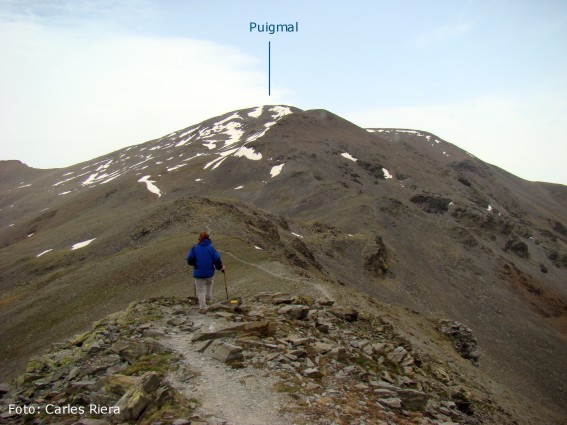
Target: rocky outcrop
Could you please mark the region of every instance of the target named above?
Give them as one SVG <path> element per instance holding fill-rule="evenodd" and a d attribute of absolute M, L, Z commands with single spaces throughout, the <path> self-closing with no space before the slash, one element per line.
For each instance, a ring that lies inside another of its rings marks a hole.
<path fill-rule="evenodd" d="M 117 412 L 116 417 L 122 420 L 138 420 L 142 414 L 155 397 L 154 393 L 161 384 L 160 378 L 158 376 L 155 372 L 148 372 L 137 380 L 116 403 L 113 407 L 115 408 Z"/>
<path fill-rule="evenodd" d="M 364 265 L 366 270 L 378 276 L 386 276 L 389 272 L 389 258 L 388 251 L 381 236 L 376 236 L 373 242 L 363 250 Z"/>
<path fill-rule="evenodd" d="M 528 247 L 526 243 L 520 240 L 516 240 L 508 240 L 505 245 L 504 250 L 506 251 L 510 251 L 519 257 L 525 259 L 529 258 L 529 251 Z"/>
<path fill-rule="evenodd" d="M 442 320 L 439 323 L 438 329 L 450 338 L 455 348 L 463 358 L 470 360 L 473 364 L 478 365 L 480 355 L 479 354 L 477 346 L 477 341 L 471 329 L 459 322 L 455 321 Z"/>
<path fill-rule="evenodd" d="M 43 423 L 104 425 L 124 422 L 176 424 L 233 424 L 230 417 L 222 419 L 202 407 L 199 394 L 188 391 L 187 386 L 206 371 L 192 372 L 191 358 L 216 363 L 214 374 L 225 373 L 233 369 L 249 371 L 241 381 L 254 383 L 263 376 L 278 380 L 271 390 L 288 400 L 283 413 L 294 422 L 318 424 L 410 423 L 429 425 L 445 423 L 478 424 L 480 419 L 495 423 L 481 400 L 473 400 L 466 392 L 453 388 L 453 380 L 440 363 L 424 362 L 421 355 L 384 320 L 345 306 L 338 306 L 330 299 L 305 300 L 299 297 L 281 293 L 261 293 L 232 311 L 220 309 L 201 316 L 186 300 L 171 298 L 152 299 L 131 305 L 125 312 L 113 315 L 95 325 L 93 330 L 56 346 L 42 357 L 30 360 L 27 370 L 14 385 L 0 385 L 2 404 L 0 422 L 7 423 L 35 420 Z M 453 322 L 442 322 L 449 335 L 460 338 L 462 348 L 473 358 L 473 338 L 467 327 Z M 38 406 L 39 411 L 27 415 L 11 407 Z M 215 395 L 222 397 L 224 388 L 214 388 Z M 478 410 L 469 409 L 473 401 Z"/>
<path fill-rule="evenodd" d="M 156 321 L 163 319 L 167 322 L 177 323 L 182 329 L 189 329 L 186 321 L 176 321 L 177 317 L 162 318 L 160 310 L 160 301 L 154 300 L 132 305 L 124 312 L 112 315 L 94 325 L 93 330 L 56 345 L 45 355 L 30 360 L 25 373 L 18 378 L 13 387 L 4 387 L 5 392 L 2 396 L 0 423 L 19 423 L 25 422 L 72 424 L 76 423 L 101 425 L 129 421 L 136 421 L 151 417 L 168 417 L 176 420 L 176 411 L 185 412 L 190 410 L 190 402 L 168 384 L 165 376 L 178 366 L 179 354 L 174 353 L 155 338 L 164 337 L 163 333 L 152 328 Z"/>
<path fill-rule="evenodd" d="M 421 195 L 415 195 L 409 200 L 412 202 L 420 206 L 425 212 L 430 213 L 441 214 L 447 212 L 450 204 L 451 200 L 448 198 L 437 196 L 423 194 Z"/>

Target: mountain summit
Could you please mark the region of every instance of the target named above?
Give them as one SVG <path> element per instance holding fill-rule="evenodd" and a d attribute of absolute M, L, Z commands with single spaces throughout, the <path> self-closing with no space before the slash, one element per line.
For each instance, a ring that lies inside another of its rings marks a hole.
<path fill-rule="evenodd" d="M 263 291 L 318 291 L 350 303 L 362 295 L 389 305 L 402 317 L 411 309 L 428 321 L 443 319 L 460 322 L 473 332 L 479 347 L 466 355 L 498 396 L 497 404 L 507 410 L 518 423 L 561 423 L 567 417 L 565 396 L 567 316 L 567 188 L 561 185 L 526 181 L 488 163 L 426 131 L 359 127 L 330 112 L 274 105 L 230 112 L 156 139 L 63 169 L 37 170 L 16 161 L 0 161 L 0 302 L 2 379 L 12 378 L 20 373 L 29 355 L 42 352 L 48 345 L 88 328 L 93 322 L 126 307 L 130 302 L 156 296 L 189 296 L 192 291 L 189 271 L 183 260 L 198 231 L 207 226 L 228 265 L 231 290 L 241 297 Z M 408 337 L 426 346 L 429 337 L 416 327 Z"/>

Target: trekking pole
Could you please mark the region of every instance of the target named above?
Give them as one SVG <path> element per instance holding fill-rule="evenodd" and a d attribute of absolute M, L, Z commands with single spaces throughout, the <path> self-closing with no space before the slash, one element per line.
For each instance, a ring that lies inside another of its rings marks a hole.
<path fill-rule="evenodd" d="M 222 272 L 224 277 L 224 281 L 226 296 L 227 300 L 229 299 L 227 285 L 226 272 L 224 269 Z"/>

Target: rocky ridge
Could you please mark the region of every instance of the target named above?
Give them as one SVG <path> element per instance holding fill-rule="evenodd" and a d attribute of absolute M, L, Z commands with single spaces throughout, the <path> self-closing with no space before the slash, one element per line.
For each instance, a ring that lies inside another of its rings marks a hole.
<path fill-rule="evenodd" d="M 99 425 L 119 423 L 164 424 L 408 424 L 450 424 L 511 423 L 510 417 L 490 400 L 490 391 L 468 381 L 445 365 L 416 349 L 383 317 L 343 306 L 327 298 L 314 299 L 264 291 L 245 303 L 227 301 L 213 305 L 206 315 L 199 314 L 190 299 L 163 297 L 132 303 L 125 311 L 113 314 L 94 324 L 92 330 L 54 346 L 45 355 L 30 360 L 25 373 L 14 382 L 0 386 L 1 406 L 0 423 L 74 424 Z M 462 332 L 471 342 L 472 332 L 460 323 L 443 322 L 440 326 L 456 335 Z"/>

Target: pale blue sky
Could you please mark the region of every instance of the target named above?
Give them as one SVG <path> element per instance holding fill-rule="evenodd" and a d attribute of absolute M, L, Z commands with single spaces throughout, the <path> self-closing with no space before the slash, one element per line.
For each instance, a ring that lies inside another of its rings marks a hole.
<path fill-rule="evenodd" d="M 403 127 L 430 131 L 485 160 L 526 179 L 567 183 L 567 119 L 567 1 L 453 1 L 257 1 L 192 0 L 180 1 L 34 1 L 0 0 L 0 121 L 1 159 L 19 159 L 31 166 L 43 168 L 65 166 L 133 144 L 140 143 L 231 110 L 263 104 L 284 103 L 304 109 L 325 108 L 365 127 Z M 249 23 L 299 23 L 299 33 L 270 35 L 249 32 Z M 267 96 L 267 41 L 272 45 L 272 96 Z"/>

